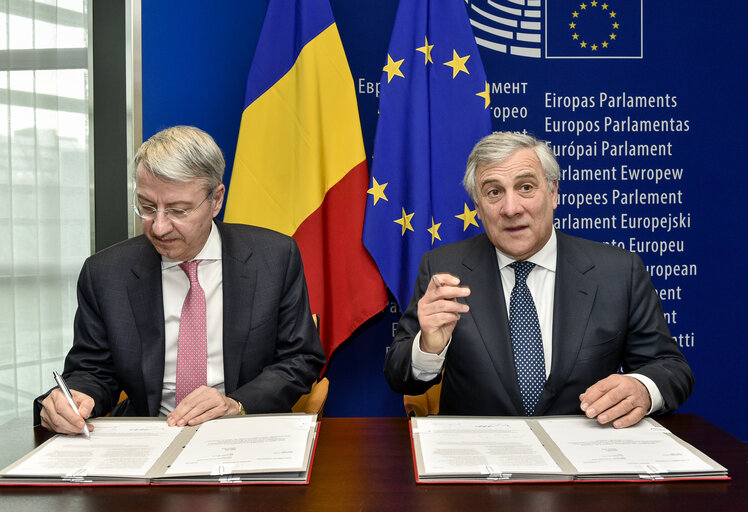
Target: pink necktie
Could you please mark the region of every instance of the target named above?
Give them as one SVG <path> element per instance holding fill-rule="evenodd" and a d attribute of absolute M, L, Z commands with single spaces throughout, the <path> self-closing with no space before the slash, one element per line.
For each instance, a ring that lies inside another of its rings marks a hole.
<path fill-rule="evenodd" d="M 190 288 L 186 296 L 182 310 L 179 329 L 178 344 L 176 386 L 176 404 L 178 405 L 185 396 L 207 382 L 207 336 L 206 303 L 205 294 L 198 281 L 198 266 L 201 260 L 193 260 L 179 265 L 187 275 L 190 282 Z"/>

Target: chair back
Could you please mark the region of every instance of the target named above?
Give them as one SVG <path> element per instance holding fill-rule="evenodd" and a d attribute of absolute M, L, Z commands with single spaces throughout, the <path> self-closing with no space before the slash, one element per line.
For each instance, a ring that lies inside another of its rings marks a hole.
<path fill-rule="evenodd" d="M 428 389 L 424 394 L 418 395 L 403 395 L 403 401 L 407 417 L 421 417 L 431 415 L 437 415 L 439 412 L 442 381 Z"/>
<path fill-rule="evenodd" d="M 329 389 L 329 380 L 325 377 L 324 377 L 313 384 L 309 393 L 302 395 L 292 408 L 292 412 L 300 413 L 315 414 L 319 416 L 322 416 Z"/>

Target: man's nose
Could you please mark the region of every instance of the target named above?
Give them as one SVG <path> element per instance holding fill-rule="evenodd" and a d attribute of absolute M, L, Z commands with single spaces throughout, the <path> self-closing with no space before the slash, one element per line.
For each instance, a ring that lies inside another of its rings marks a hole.
<path fill-rule="evenodd" d="M 152 221 L 152 232 L 157 236 L 162 236 L 168 233 L 172 230 L 173 225 L 171 220 L 165 213 L 161 211 L 157 211 L 153 220 Z"/>
<path fill-rule="evenodd" d="M 512 191 L 505 192 L 505 194 L 501 210 L 501 213 L 506 216 L 511 217 L 521 213 L 522 209 L 520 198 L 516 193 Z"/>

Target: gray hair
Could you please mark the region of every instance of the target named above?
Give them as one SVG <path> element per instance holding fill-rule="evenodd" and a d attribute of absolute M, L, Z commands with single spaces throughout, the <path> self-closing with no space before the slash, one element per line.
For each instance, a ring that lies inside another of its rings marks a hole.
<path fill-rule="evenodd" d="M 560 178 L 560 167 L 552 150 L 546 143 L 532 136 L 516 132 L 495 132 L 484 137 L 475 145 L 468 158 L 465 175 L 462 184 L 474 202 L 478 201 L 475 176 L 478 166 L 495 164 L 504 161 L 517 151 L 526 148 L 533 149 L 538 157 L 550 190 L 552 190 L 554 185 Z"/>
<path fill-rule="evenodd" d="M 225 162 L 222 152 L 212 137 L 198 128 L 190 126 L 175 126 L 163 130 L 152 136 L 140 146 L 134 158 L 135 170 L 141 164 L 156 177 L 170 182 L 185 183 L 198 179 L 204 181 L 210 191 L 221 185 L 225 166 Z"/>

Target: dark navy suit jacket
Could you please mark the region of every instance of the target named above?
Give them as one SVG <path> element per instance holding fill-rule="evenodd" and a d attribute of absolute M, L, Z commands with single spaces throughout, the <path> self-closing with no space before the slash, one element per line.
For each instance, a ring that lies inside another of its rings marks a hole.
<path fill-rule="evenodd" d="M 640 259 L 636 254 L 611 246 L 557 233 L 557 263 L 555 287 L 551 370 L 535 411 L 536 415 L 580 414 L 579 395 L 597 381 L 619 371 L 640 373 L 652 379 L 664 397 L 665 413 L 676 409 L 691 393 L 694 380 L 689 366 L 669 332 L 658 296 Z M 457 276 L 472 292 L 465 300 L 471 309 L 457 322 L 446 357 L 441 395 L 440 414 L 513 416 L 524 414 L 514 363 L 507 312 L 495 249 L 486 235 L 482 234 L 464 241 L 446 245 L 426 253 L 422 259 L 413 299 L 400 321 L 396 335 L 385 359 L 385 375 L 393 390 L 405 394 L 420 394 L 440 380 L 421 382 L 411 376 L 411 349 L 413 340 L 418 331 L 417 304 L 434 273 L 447 272 Z"/>
<path fill-rule="evenodd" d="M 225 394 L 243 403 L 248 413 L 288 412 L 300 395 L 308 391 L 324 365 L 325 357 L 309 308 L 307 289 L 299 249 L 293 239 L 273 231 L 256 227 L 216 222 L 222 238 L 223 280 L 223 353 Z M 84 264 L 78 280 L 78 308 L 74 323 L 74 343 L 65 361 L 64 375 L 70 388 L 92 395 L 96 403 L 93 415 L 104 415 L 115 405 L 123 389 L 130 399 L 125 410 L 125 415 L 154 416 L 159 414 L 164 371 L 165 342 L 160 256 L 146 237 L 139 236 L 108 248 L 88 258 Z M 39 424 L 38 398 L 34 423 Z"/>

